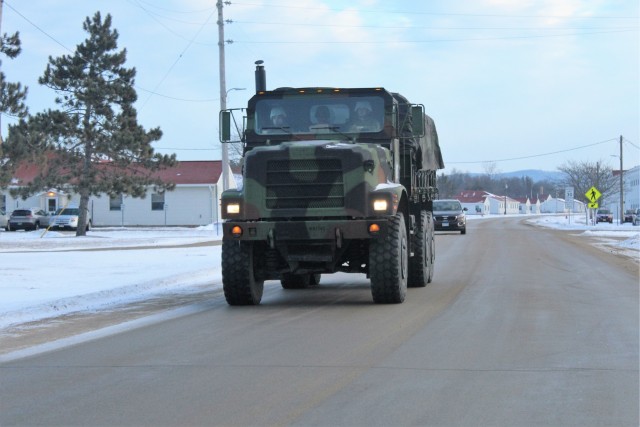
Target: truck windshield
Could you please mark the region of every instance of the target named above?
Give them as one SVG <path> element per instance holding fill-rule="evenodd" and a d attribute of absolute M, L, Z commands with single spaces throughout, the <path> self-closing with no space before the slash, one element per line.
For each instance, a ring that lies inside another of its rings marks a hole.
<path fill-rule="evenodd" d="M 258 100 L 255 107 L 254 128 L 257 134 L 265 135 L 303 133 L 316 134 L 341 133 L 379 132 L 383 129 L 384 121 L 384 101 L 382 97 L 370 96 L 330 96 L 300 95 L 300 96 L 272 99 L 267 98 Z"/>

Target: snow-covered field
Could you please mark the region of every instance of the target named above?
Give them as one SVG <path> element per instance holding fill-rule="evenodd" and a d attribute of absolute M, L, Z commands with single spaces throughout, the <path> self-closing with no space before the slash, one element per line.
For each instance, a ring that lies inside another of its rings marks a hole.
<path fill-rule="evenodd" d="M 123 305 L 167 294 L 194 293 L 221 287 L 220 245 L 188 246 L 183 245 L 210 242 L 218 243 L 221 238 L 220 231 L 210 226 L 197 228 L 103 228 L 91 230 L 85 238 L 68 233 L 35 231 L 31 232 L 0 232 L 0 330 L 23 323 L 46 319 L 76 312 L 93 312 L 112 309 Z M 596 237 L 599 246 L 615 247 L 621 256 L 639 257 L 640 249 L 640 228 L 631 225 L 603 224 L 586 226 L 582 217 L 546 216 L 530 216 L 528 220 L 540 226 L 571 230 L 580 235 Z M 497 220 L 503 216 L 469 217 L 469 221 Z"/>

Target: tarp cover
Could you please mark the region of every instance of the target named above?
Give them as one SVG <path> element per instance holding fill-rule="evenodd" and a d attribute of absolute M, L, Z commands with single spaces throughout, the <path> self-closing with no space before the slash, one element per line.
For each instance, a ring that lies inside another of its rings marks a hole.
<path fill-rule="evenodd" d="M 400 130 L 400 138 L 401 148 L 404 153 L 409 153 L 415 160 L 417 164 L 416 170 L 435 170 L 444 168 L 444 164 L 441 152 L 437 133 L 434 121 L 430 117 L 425 114 L 424 120 L 425 126 L 425 136 L 418 138 L 413 138 L 412 124 L 411 105 L 405 97 L 397 93 L 393 93 L 394 98 L 398 101 L 399 106 Z"/>

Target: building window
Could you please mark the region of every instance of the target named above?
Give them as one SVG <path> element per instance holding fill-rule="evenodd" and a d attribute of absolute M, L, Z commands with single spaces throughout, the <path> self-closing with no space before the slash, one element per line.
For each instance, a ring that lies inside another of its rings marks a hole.
<path fill-rule="evenodd" d="M 154 211 L 160 211 L 164 210 L 165 198 L 165 193 L 163 192 L 161 193 L 153 193 L 151 197 L 151 209 Z"/>
<path fill-rule="evenodd" d="M 109 210 L 112 211 L 119 211 L 122 209 L 123 201 L 123 196 L 121 193 L 120 195 L 113 197 L 115 196 L 110 196 L 109 205 Z"/>

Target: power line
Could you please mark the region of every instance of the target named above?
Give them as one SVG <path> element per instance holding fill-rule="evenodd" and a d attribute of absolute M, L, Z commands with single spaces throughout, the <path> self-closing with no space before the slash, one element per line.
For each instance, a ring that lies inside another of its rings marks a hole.
<path fill-rule="evenodd" d="M 414 10 L 399 10 L 381 9 L 377 10 L 373 9 L 357 9 L 358 12 L 363 13 L 396 14 L 443 16 L 474 17 L 508 18 L 526 18 L 537 19 L 541 18 L 572 19 L 582 20 L 589 19 L 606 19 L 637 20 L 638 16 L 585 16 L 563 15 L 522 15 L 500 14 L 485 14 L 463 13 L 429 12 L 422 12 Z M 268 7 L 273 8 L 298 9 L 307 10 L 337 11 L 343 12 L 345 8 L 329 8 L 285 5 L 273 4 L 269 4 Z M 234 5 L 247 6 L 266 6 L 263 4 L 255 3 L 233 2 Z"/>
<path fill-rule="evenodd" d="M 185 102 L 200 103 L 218 102 L 220 98 L 191 99 L 181 98 L 159 93 L 155 91 L 144 88 L 136 84 L 132 85 L 138 90 L 149 94 L 168 99 Z M 65 50 L 72 54 L 76 53 L 70 49 L 24 15 L 21 13 L 5 0 L 2 0 L 4 5 L 5 5 L 24 20 L 32 26 Z M 84 58 L 78 57 L 87 63 L 90 62 Z"/>
<path fill-rule="evenodd" d="M 208 12 L 215 9 L 215 7 L 211 7 L 194 10 L 187 11 L 185 10 L 181 10 L 171 9 L 159 6 L 157 4 L 142 0 L 128 0 L 129 2 L 137 5 L 144 4 L 151 7 L 168 12 L 173 13 L 188 14 L 197 13 Z"/>
<path fill-rule="evenodd" d="M 635 148 L 639 150 L 640 150 L 640 147 L 631 141 L 623 137 L 624 142 L 625 142 Z"/>
<path fill-rule="evenodd" d="M 535 27 L 489 27 L 477 26 L 473 27 L 463 26 L 449 27 L 433 26 L 411 25 L 353 25 L 333 24 L 311 23 L 287 22 L 271 22 L 257 21 L 229 20 L 228 23 L 239 24 L 264 25 L 285 26 L 312 27 L 335 28 L 364 28 L 387 29 L 421 29 L 437 31 L 442 30 L 502 30 L 535 31 L 541 30 L 546 31 L 577 30 L 637 30 L 638 26 L 628 27 Z"/>
<path fill-rule="evenodd" d="M 553 155 L 582 149 L 614 141 L 618 141 L 619 140 L 616 138 L 605 140 L 594 143 L 585 145 L 557 151 L 539 154 L 525 156 L 491 160 L 473 161 L 458 161 L 446 162 L 452 164 L 471 164 L 492 163 L 505 162 L 507 161 L 520 160 L 541 157 Z"/>
<path fill-rule="evenodd" d="M 638 31 L 638 28 L 633 29 L 602 31 L 595 31 L 545 35 L 511 36 L 483 37 L 461 38 L 422 40 L 394 40 L 393 44 L 412 44 L 433 43 L 456 42 L 479 41 L 505 40 L 528 39 L 553 38 L 600 34 L 621 33 L 625 32 Z M 379 45 L 385 43 L 385 41 L 374 41 L 370 40 L 360 41 L 251 41 L 233 40 L 233 43 L 270 44 L 374 44 Z"/>
<path fill-rule="evenodd" d="M 174 62 L 169 68 L 163 77 L 158 83 L 154 89 L 154 93 L 156 91 L 168 76 L 183 56 L 191 46 L 195 40 L 212 17 L 218 10 L 214 9 L 203 23 L 183 50 L 178 56 Z M 141 106 L 140 109 L 144 107 L 154 94 L 152 92 L 147 98 Z"/>

